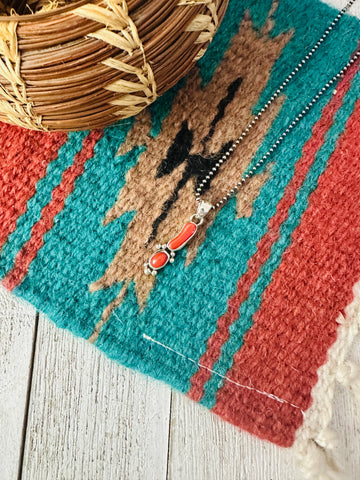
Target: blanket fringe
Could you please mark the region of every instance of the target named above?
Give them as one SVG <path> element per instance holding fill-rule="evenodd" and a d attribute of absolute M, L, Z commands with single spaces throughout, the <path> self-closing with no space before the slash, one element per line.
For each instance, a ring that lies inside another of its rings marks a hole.
<path fill-rule="evenodd" d="M 332 414 L 332 408 L 328 405 L 328 424 L 317 433 L 313 432 L 312 438 L 300 438 L 294 448 L 297 461 L 299 467 L 305 479 L 318 480 L 350 480 L 344 466 L 336 456 L 333 451 L 336 447 L 338 442 L 338 433 L 328 426 L 331 420 Z M 337 369 L 334 379 L 340 384 L 347 388 L 353 395 L 359 407 L 360 407 L 360 367 L 353 362 L 349 361 L 344 361 Z M 360 408 L 358 409 L 360 419 Z"/>
<path fill-rule="evenodd" d="M 345 361 L 339 368 L 336 375 L 336 380 L 344 386 L 349 388 L 353 395 L 356 400 L 358 407 L 360 407 L 360 366 L 359 366 L 354 363 L 350 361 Z M 360 416 L 360 408 L 358 409 L 359 418 Z"/>
<path fill-rule="evenodd" d="M 332 451 L 334 444 L 334 433 L 328 429 L 325 429 L 319 436 L 319 444 L 315 439 L 311 439 L 301 444 L 301 449 L 299 448 L 297 452 L 297 458 L 299 466 L 304 478 L 314 480 L 350 480 L 350 478 L 344 471 L 344 467 L 335 456 Z M 323 447 L 321 443 L 325 444 L 330 443 L 331 448 Z"/>
<path fill-rule="evenodd" d="M 341 385 L 354 396 L 358 407 L 360 406 L 360 366 L 346 358 L 349 349 L 360 331 L 360 281 L 353 286 L 354 299 L 338 316 L 337 320 L 338 326 L 337 339 L 328 351 L 327 362 L 318 369 L 318 380 L 311 393 L 314 402 L 304 413 L 304 421 L 302 426 L 298 429 L 293 447 L 294 454 L 304 478 L 314 480 L 351 480 L 351 476 L 345 472 L 345 466 L 341 464 L 339 457 L 345 458 L 338 449 L 335 449 L 339 435 L 329 427 L 333 416 L 333 402 L 336 383 Z M 356 412 L 360 413 L 359 407 Z"/>

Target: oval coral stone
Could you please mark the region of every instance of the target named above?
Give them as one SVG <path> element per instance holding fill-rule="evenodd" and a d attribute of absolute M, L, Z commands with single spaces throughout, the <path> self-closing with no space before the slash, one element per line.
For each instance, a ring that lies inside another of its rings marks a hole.
<path fill-rule="evenodd" d="M 161 268 L 164 267 L 167 263 L 169 259 L 169 255 L 165 252 L 164 251 L 160 251 L 160 252 L 155 253 L 151 258 L 149 262 L 150 266 L 154 269 L 156 270 Z"/>
<path fill-rule="evenodd" d="M 187 222 L 189 223 L 186 223 L 181 231 L 175 238 L 168 242 L 168 247 L 169 249 L 174 251 L 178 250 L 184 246 L 192 237 L 195 233 L 197 228 L 196 224 L 192 222 Z"/>

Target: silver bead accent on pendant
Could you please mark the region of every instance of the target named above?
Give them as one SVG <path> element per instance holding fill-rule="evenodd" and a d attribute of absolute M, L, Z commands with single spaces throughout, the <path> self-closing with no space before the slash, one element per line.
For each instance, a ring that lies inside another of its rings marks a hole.
<path fill-rule="evenodd" d="M 175 252 L 183 248 L 194 236 L 198 228 L 203 222 L 204 217 L 208 214 L 211 209 L 213 209 L 213 205 L 208 202 L 200 201 L 198 207 L 197 212 L 191 216 L 189 221 L 183 227 L 179 233 L 166 244 L 162 245 L 158 244 L 157 247 L 158 249 L 144 265 L 144 273 L 147 275 L 156 275 L 158 271 L 165 267 L 169 263 L 173 263 L 175 255 Z"/>

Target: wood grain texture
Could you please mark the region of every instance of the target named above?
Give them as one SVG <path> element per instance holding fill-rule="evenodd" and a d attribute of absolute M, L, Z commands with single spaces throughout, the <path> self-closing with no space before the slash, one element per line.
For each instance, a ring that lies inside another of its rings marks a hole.
<path fill-rule="evenodd" d="M 141 478 L 158 480 L 166 477 L 170 397 L 170 391 L 167 387 L 122 367 L 111 361 L 84 340 L 77 339 L 65 331 L 59 330 L 41 314 L 38 332 L 26 439 L 22 480 L 68 479 L 134 479 Z"/>
<path fill-rule="evenodd" d="M 191 401 L 182 395 L 174 392 L 173 395 L 170 436 L 169 477 L 171 480 L 196 479 L 216 480 L 220 479 L 229 480 L 235 479 L 248 480 L 265 480 L 269 479 L 304 480 L 299 473 L 292 451 L 288 449 L 283 449 L 240 431 L 235 427 L 226 423 L 214 414 L 209 414 L 208 410 Z M 334 404 L 334 417 L 330 426 L 338 433 L 339 443 L 334 452 L 337 459 L 343 459 L 345 467 L 349 475 L 349 480 L 360 480 L 360 408 L 348 390 L 338 387 Z M 360 364 L 360 336 L 354 344 L 350 357 L 355 363 Z"/>
<path fill-rule="evenodd" d="M 338 458 L 343 458 L 345 466 L 349 474 L 349 478 L 355 480 L 360 480 L 360 401 L 357 402 L 351 393 L 345 388 L 337 385 L 335 391 L 335 397 L 333 414 L 333 418 L 330 427 L 334 429 L 338 434 L 338 446 L 336 450 L 336 454 Z M 360 365 L 360 336 L 358 335 L 355 340 L 348 358 L 358 365 Z"/>
<path fill-rule="evenodd" d="M 170 389 L 164 385 L 117 365 L 84 341 L 74 338 L 67 332 L 56 329 L 53 324 L 42 317 L 39 324 L 27 430 L 22 478 L 26 480 L 59 479 L 122 479 L 126 480 L 147 479 L 199 480 L 236 479 L 258 480 L 282 478 L 300 480 L 291 452 L 260 440 L 240 431 L 178 393 L 172 392 L 170 439 L 168 435 L 170 415 Z M 360 469 L 360 423 L 353 423 L 356 417 L 355 404 L 349 392 L 338 388 L 333 424 L 341 439 L 337 452 L 338 457 L 344 455 L 352 480 L 358 480 Z M 351 358 L 360 362 L 360 342 L 358 338 Z"/>
<path fill-rule="evenodd" d="M 42 315 L 36 330 L 35 310 L 0 287 L 0 480 L 106 480 L 301 480 L 291 451 L 260 440 L 226 423 L 200 406 L 161 383 L 144 377 L 112 362 L 92 346 L 57 328 Z M 332 426 L 338 434 L 339 444 L 335 453 L 338 458 L 343 457 L 351 480 L 360 480 L 360 410 L 349 391 L 337 386 Z M 360 337 L 353 346 L 350 358 L 360 365 Z M 346 0 L 329 0 L 330 5 L 342 8 Z M 360 0 L 350 11 L 360 17 Z"/>
<path fill-rule="evenodd" d="M 22 442 L 24 423 L 27 404 L 27 394 L 29 386 L 35 326 L 36 312 L 32 306 L 18 299 L 1 287 L 0 292 L 0 463 L 1 467 L 0 474 L 0 479 L 9 480 L 17 477 L 22 451 Z"/>
<path fill-rule="evenodd" d="M 144 377 L 112 362 L 92 346 L 55 327 L 41 315 L 37 336 L 26 432 L 24 458 L 21 478 L 25 480 L 60 479 L 108 480 L 167 479 L 177 480 L 286 479 L 300 480 L 291 451 L 279 448 L 240 431 L 178 393 L 171 393 L 166 385 Z M 22 438 L 34 328 L 34 310 L 1 289 L 0 303 L 2 316 L 0 346 L 7 374 L 1 376 L 0 384 L 2 416 L 0 426 L 1 437 L 0 464 L 5 467 L 0 473 L 0 480 L 16 479 L 22 445 Z M 339 434 L 338 458 L 344 456 L 350 480 L 360 480 L 360 416 L 350 392 L 338 387 L 334 410 L 333 427 Z M 354 345 L 351 359 L 360 364 L 360 338 Z"/>

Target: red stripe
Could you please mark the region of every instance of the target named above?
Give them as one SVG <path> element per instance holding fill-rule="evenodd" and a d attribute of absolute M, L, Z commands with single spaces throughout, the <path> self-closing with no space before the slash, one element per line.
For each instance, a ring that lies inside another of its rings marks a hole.
<path fill-rule="evenodd" d="M 43 132 L 33 131 L 0 122 L 0 220 L 0 250 L 10 234 L 15 230 L 17 220 L 26 210 L 27 202 L 36 193 L 36 183 L 46 175 L 46 170 L 49 163 L 57 158 L 59 148 L 66 142 L 67 134 L 63 132 Z"/>
<path fill-rule="evenodd" d="M 72 165 L 64 171 L 60 184 L 52 191 L 52 199 L 42 210 L 40 219 L 32 228 L 31 233 L 31 237 L 24 245 L 16 256 L 13 268 L 7 274 L 3 279 L 2 283 L 8 290 L 12 290 L 21 283 L 28 271 L 29 266 L 44 243 L 43 238 L 44 234 L 50 230 L 53 226 L 55 217 L 63 208 L 67 197 L 73 191 L 76 179 L 83 174 L 86 161 L 94 156 L 94 145 L 102 136 L 102 130 L 94 130 L 84 139 L 82 150 L 76 154 Z"/>
<path fill-rule="evenodd" d="M 269 220 L 267 232 L 258 243 L 256 253 L 249 259 L 247 272 L 239 279 L 236 292 L 229 300 L 227 312 L 218 319 L 216 331 L 208 339 L 206 351 L 198 362 L 205 367 L 198 370 L 191 379 L 191 387 L 187 395 L 195 401 L 199 401 L 204 393 L 204 386 L 211 376 L 211 372 L 207 369 L 212 369 L 215 363 L 221 355 L 221 349 L 223 345 L 229 338 L 229 329 L 232 323 L 238 319 L 240 306 L 248 296 L 251 287 L 258 277 L 262 266 L 269 258 L 272 246 L 279 238 L 279 231 L 282 224 L 287 218 L 290 207 L 295 203 L 296 195 L 315 159 L 316 153 L 324 143 L 326 134 L 333 122 L 335 115 L 342 103 L 344 96 L 349 89 L 352 79 L 360 67 L 357 61 L 347 72 L 345 76 L 339 84 L 336 93 L 324 109 L 321 117 L 313 127 L 312 137 L 305 143 L 301 159 L 296 163 L 294 175 L 284 191 L 284 196 L 279 202 L 274 216 Z"/>
<path fill-rule="evenodd" d="M 273 394 L 305 409 L 311 404 L 311 391 L 317 380 L 317 369 L 326 362 L 328 349 L 336 339 L 338 314 L 353 300 L 353 285 L 360 280 L 360 161 L 360 101 L 358 101 L 325 171 L 320 176 L 317 187 L 309 197 L 309 205 L 302 217 L 300 225 L 293 231 L 291 244 L 285 252 L 280 263 L 263 295 L 260 309 L 254 317 L 254 324 L 245 337 L 244 345 L 234 357 L 233 367 L 226 373 L 232 380 Z M 226 382 L 218 392 L 214 411 L 236 425 L 282 446 L 289 446 L 293 443 L 296 430 L 301 424 L 303 419 L 300 411 L 286 404 L 282 404 Z"/>

